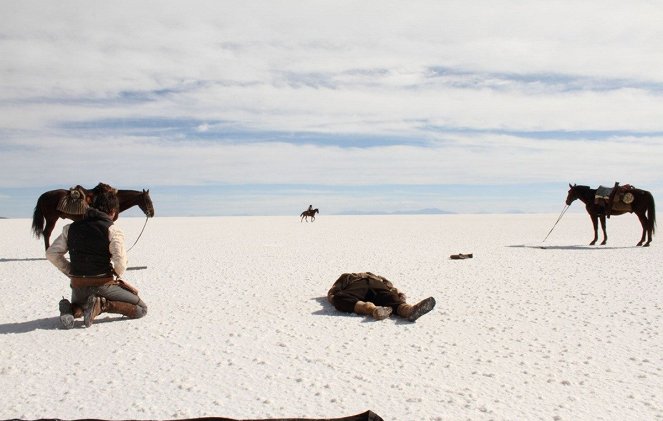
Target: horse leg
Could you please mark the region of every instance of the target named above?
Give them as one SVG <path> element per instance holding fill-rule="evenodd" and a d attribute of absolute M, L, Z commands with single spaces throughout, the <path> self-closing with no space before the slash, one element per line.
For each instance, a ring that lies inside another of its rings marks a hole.
<path fill-rule="evenodd" d="M 598 238 L 598 217 L 595 215 L 591 215 L 592 225 L 593 223 L 594 236 L 593 241 L 590 242 L 589 245 L 595 245 L 596 242 Z"/>
<path fill-rule="evenodd" d="M 50 245 L 50 236 L 55 226 L 58 219 L 57 215 L 55 218 L 47 218 L 46 220 L 46 224 L 44 229 L 43 234 L 45 249 L 48 249 Z"/>
<path fill-rule="evenodd" d="M 640 241 L 638 242 L 636 246 L 642 246 L 645 240 L 647 233 L 647 228 L 648 222 L 646 216 L 646 215 L 638 213 L 636 214 L 641 224 L 642 228 L 642 233 Z"/>
<path fill-rule="evenodd" d="M 601 215 L 600 218 L 601 226 L 604 238 L 601 244 L 601 245 L 605 245 L 607 242 L 608 236 L 607 238 L 606 225 L 606 219 L 605 215 Z"/>

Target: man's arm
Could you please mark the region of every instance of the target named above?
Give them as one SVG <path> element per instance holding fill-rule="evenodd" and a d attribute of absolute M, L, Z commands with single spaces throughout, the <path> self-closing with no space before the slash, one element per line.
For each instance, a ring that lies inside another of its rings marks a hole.
<path fill-rule="evenodd" d="M 62 234 L 56 238 L 46 252 L 46 258 L 65 275 L 69 276 L 70 272 L 70 263 L 64 256 L 68 251 L 67 240 L 69 225 L 66 225 L 63 229 Z"/>
<path fill-rule="evenodd" d="M 127 266 L 127 256 L 124 244 L 124 235 L 121 229 L 112 224 L 109 229 L 109 238 L 110 242 L 109 246 L 109 250 L 111 254 L 111 260 L 114 270 L 118 277 L 121 277 L 126 270 Z"/>

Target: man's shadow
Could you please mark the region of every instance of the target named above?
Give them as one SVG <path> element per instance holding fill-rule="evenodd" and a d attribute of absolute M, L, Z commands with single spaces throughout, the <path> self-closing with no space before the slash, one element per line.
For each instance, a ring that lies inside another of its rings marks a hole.
<path fill-rule="evenodd" d="M 0 324 L 0 334 L 11 334 L 26 333 L 38 330 L 56 330 L 61 327 L 59 317 L 50 317 L 48 318 L 44 318 L 23 322 Z"/>
<path fill-rule="evenodd" d="M 0 335 L 9 334 L 29 333 L 38 330 L 65 330 L 62 326 L 58 317 L 53 317 L 43 318 L 24 322 L 0 324 Z M 99 324 L 130 319 L 120 316 L 118 317 L 108 317 L 96 319 L 94 320 L 94 324 Z M 83 319 L 79 319 L 75 321 L 74 329 L 83 327 Z"/>
<path fill-rule="evenodd" d="M 321 297 L 312 298 L 320 304 L 322 308 L 312 313 L 314 315 L 323 315 L 327 316 L 338 315 L 347 315 L 351 313 L 346 313 L 340 312 L 334 308 L 334 307 L 328 300 L 326 296 Z"/>
<path fill-rule="evenodd" d="M 354 313 L 348 313 L 339 311 L 328 301 L 326 296 L 322 297 L 312 298 L 316 301 L 323 307 L 321 309 L 311 313 L 314 315 L 334 316 L 339 317 L 346 317 L 350 318 L 361 317 L 363 318 L 362 323 L 367 323 L 380 322 L 380 320 L 376 320 L 371 317 L 367 315 L 358 315 Z M 412 324 L 404 319 L 393 314 L 389 319 L 391 319 L 398 324 Z"/>

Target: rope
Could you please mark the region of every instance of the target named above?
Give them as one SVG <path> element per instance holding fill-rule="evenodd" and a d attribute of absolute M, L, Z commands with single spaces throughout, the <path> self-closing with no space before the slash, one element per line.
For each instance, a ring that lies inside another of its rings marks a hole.
<path fill-rule="evenodd" d="M 141 231 L 138 237 L 133 244 L 127 251 L 128 252 L 133 248 L 141 237 L 146 226 L 147 222 L 149 218 L 146 216 L 145 222 Z"/>
<path fill-rule="evenodd" d="M 562 211 L 557 220 L 542 242 L 545 242 L 548 237 L 554 229 L 557 224 L 561 219 L 570 206 L 566 204 Z"/>

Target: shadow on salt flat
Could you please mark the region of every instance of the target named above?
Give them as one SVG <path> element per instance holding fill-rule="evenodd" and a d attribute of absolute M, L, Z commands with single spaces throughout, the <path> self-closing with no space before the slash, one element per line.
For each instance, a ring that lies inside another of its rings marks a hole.
<path fill-rule="evenodd" d="M 362 317 L 362 323 L 384 322 L 380 320 L 376 320 L 371 317 L 367 316 L 361 316 L 354 313 L 347 313 L 336 310 L 334 306 L 329 303 L 326 296 L 324 297 L 318 297 L 311 299 L 318 302 L 323 308 L 315 311 L 310 314 L 314 315 L 335 316 L 340 317 L 353 318 Z M 396 324 L 401 324 L 412 325 L 413 323 L 395 315 L 393 315 L 389 318 Z"/>
<path fill-rule="evenodd" d="M 533 249 L 556 250 L 570 250 L 593 251 L 608 250 L 627 249 L 640 248 L 636 246 L 624 246 L 620 247 L 604 246 L 575 245 L 568 245 L 564 246 L 560 245 L 555 246 L 553 245 L 549 246 L 537 245 L 528 245 L 523 244 L 519 245 L 510 245 L 505 247 L 514 248 L 529 248 Z"/>
<path fill-rule="evenodd" d="M 37 261 L 48 260 L 45 258 L 0 258 L 0 263 L 8 262 L 12 262 L 31 261 Z"/>
<path fill-rule="evenodd" d="M 9 334 L 29 333 L 38 330 L 58 330 L 63 329 L 60 323 L 59 317 L 51 317 L 22 322 L 12 323 L 0 324 L 0 335 Z M 96 325 L 111 322 L 117 322 L 130 319 L 120 316 L 118 317 L 110 317 L 95 319 L 94 324 Z M 74 328 L 82 328 L 83 324 L 83 320 L 77 320 Z"/>

